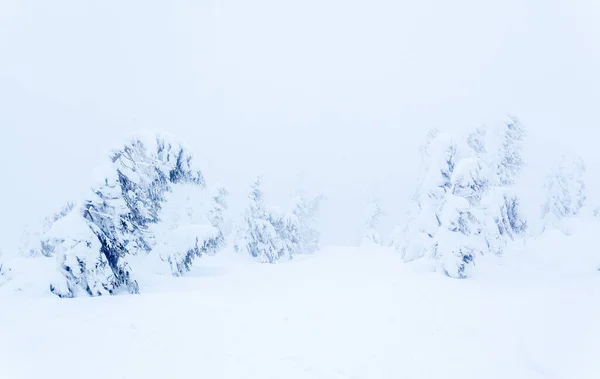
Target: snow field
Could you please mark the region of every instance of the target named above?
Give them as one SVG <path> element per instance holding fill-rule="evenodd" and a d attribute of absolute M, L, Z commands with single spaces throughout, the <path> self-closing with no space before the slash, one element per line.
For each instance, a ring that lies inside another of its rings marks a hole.
<path fill-rule="evenodd" d="M 94 298 L 59 299 L 53 296 L 8 296 L 8 285 L 3 288 L 0 317 L 0 365 L 3 379 L 48 378 L 130 378 L 357 378 L 524 378 L 596 378 L 600 368 L 600 326 L 600 277 L 591 269 L 587 275 L 557 275 L 558 270 L 541 269 L 522 258 L 482 261 L 481 275 L 461 281 L 430 272 L 426 263 L 403 264 L 399 256 L 384 249 L 329 248 L 312 256 L 301 256 L 289 262 L 272 265 L 250 263 L 228 254 L 201 258 L 188 276 L 179 278 L 160 276 L 141 289 L 142 294 Z"/>

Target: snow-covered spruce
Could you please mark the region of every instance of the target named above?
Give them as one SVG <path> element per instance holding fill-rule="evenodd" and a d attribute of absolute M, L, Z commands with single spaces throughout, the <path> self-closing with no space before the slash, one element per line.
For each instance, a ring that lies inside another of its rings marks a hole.
<path fill-rule="evenodd" d="M 497 254 L 501 254 L 504 250 L 506 244 L 524 236 L 527 228 L 527 223 L 521 211 L 520 201 L 514 185 L 519 178 L 524 166 L 523 153 L 526 130 L 516 117 L 510 116 L 508 122 L 491 128 L 478 128 L 467 137 L 467 144 L 471 151 L 466 154 L 470 156 L 475 156 L 484 167 L 487 185 L 482 191 L 480 208 L 483 208 L 486 225 L 496 224 L 497 230 L 487 237 L 490 245 L 490 250 Z"/>
<path fill-rule="evenodd" d="M 520 210 L 520 201 L 513 187 L 522 172 L 524 164 L 523 158 L 524 140 L 526 132 L 524 127 L 517 118 L 511 116 L 509 122 L 505 123 L 500 130 L 500 138 L 501 142 L 500 146 L 496 151 L 492 151 L 492 156 L 491 161 L 496 163 L 493 166 L 498 179 L 495 182 L 494 190 L 496 198 L 504 200 L 495 202 L 499 205 L 496 215 L 497 224 L 502 234 L 512 240 L 525 234 L 527 227 L 527 223 Z"/>
<path fill-rule="evenodd" d="M 481 200 L 487 188 L 486 168 L 482 161 L 476 158 L 467 158 L 458 161 L 454 167 L 450 180 L 450 187 L 443 206 L 438 216 L 440 227 L 435 235 L 436 243 L 435 258 L 440 259 L 445 273 L 450 277 L 461 278 L 468 276 L 473 267 L 477 255 L 485 254 L 490 234 L 494 233 L 494 228 L 487 229 L 484 220 L 484 214 L 480 207 Z"/>
<path fill-rule="evenodd" d="M 487 253 L 502 254 L 507 243 L 524 233 L 526 224 L 519 211 L 519 200 L 512 187 L 521 169 L 521 140 L 525 131 L 514 121 L 498 131 L 499 140 L 495 149 L 493 143 L 489 144 L 486 130 L 479 129 L 469 135 L 464 144 L 449 135 L 440 132 L 430 133 L 424 149 L 425 167 L 423 177 L 414 198 L 414 212 L 405 230 L 403 243 L 394 242 L 407 261 L 426 257 L 439 262 L 440 267 L 448 276 L 462 278 L 468 276 L 478 256 Z"/>
<path fill-rule="evenodd" d="M 542 207 L 542 216 L 544 228 L 551 227 L 560 227 L 561 220 L 571 217 L 577 216 L 584 205 L 586 201 L 586 191 L 584 179 L 585 169 L 585 163 L 578 157 L 570 158 L 563 154 L 559 164 L 547 178 L 545 185 L 546 194 L 546 199 Z"/>
<path fill-rule="evenodd" d="M 293 197 L 292 214 L 297 234 L 297 249 L 296 253 L 301 254 L 311 254 L 320 249 L 320 234 L 317 228 L 317 216 L 321 203 L 325 198 L 321 195 L 314 197 L 309 197 L 301 191 Z"/>
<path fill-rule="evenodd" d="M 504 123 L 501 127 L 496 130 L 496 137 L 500 142 L 492 158 L 492 165 L 502 185 L 506 186 L 515 184 L 515 183 L 521 172 L 524 164 L 522 155 L 524 140 L 526 133 L 524 127 L 516 117 L 510 116 L 508 122 Z"/>
<path fill-rule="evenodd" d="M 526 131 L 524 127 L 516 117 L 510 116 L 508 122 L 489 128 L 479 127 L 467 137 L 467 144 L 471 151 L 468 155 L 474 154 L 491 172 L 486 173 L 488 185 L 481 200 L 482 205 L 485 209 L 486 218 L 493 219 L 497 226 L 500 235 L 504 242 L 511 241 L 523 236 L 527 228 L 527 223 L 520 210 L 520 201 L 514 187 L 523 169 L 524 163 L 523 159 L 524 139 L 526 135 Z M 497 243 L 496 247 L 491 249 L 500 254 L 503 248 Z"/>
<path fill-rule="evenodd" d="M 425 170 L 419 186 L 414 196 L 412 216 L 405 230 L 402 244 L 398 244 L 401 248 L 404 259 L 408 261 L 428 256 L 432 257 L 436 255 L 436 246 L 435 235 L 440 225 L 439 215 L 445 203 L 446 194 L 450 187 L 450 179 L 455 165 L 456 145 L 449 135 L 437 133 L 427 144 L 424 150 Z"/>
<path fill-rule="evenodd" d="M 149 254 L 168 264 L 173 275 L 181 275 L 188 270 L 193 259 L 207 253 L 214 253 L 224 245 L 223 233 L 219 229 L 219 218 L 225 205 L 223 192 L 218 201 L 207 194 L 206 185 L 201 171 L 196 167 L 191 154 L 170 136 L 160 135 L 148 135 L 132 139 L 123 147 L 112 152 L 108 163 L 98 171 L 96 183 L 83 201 L 61 213 L 41 239 L 40 250 L 43 255 L 56 255 L 63 280 L 51 283 L 51 291 L 60 297 L 72 297 L 82 293 L 95 296 L 115 293 L 122 290 L 131 293 L 139 293 L 139 286 L 133 268 L 134 264 Z"/>
<path fill-rule="evenodd" d="M 458 163 L 459 159 L 457 143 L 451 136 L 439 132 L 428 144 L 426 149 L 427 163 L 424 175 L 416 195 L 416 215 L 411 220 L 408 225 L 402 250 L 404 257 L 408 261 L 425 257 L 439 261 L 443 270 L 451 277 L 465 277 L 469 268 L 473 264 L 476 253 L 481 253 L 481 228 L 480 223 L 469 200 L 474 201 L 482 187 L 476 179 L 479 175 L 472 172 L 481 165 L 470 160 Z"/>
<path fill-rule="evenodd" d="M 252 184 L 249 199 L 250 203 L 244 214 L 243 224 L 238 228 L 234 248 L 237 252 L 248 254 L 260 262 L 265 263 L 272 263 L 282 260 L 291 259 L 295 254 L 312 253 L 319 248 L 320 235 L 315 226 L 315 219 L 322 197 L 317 197 L 309 200 L 303 195 L 294 196 L 292 210 L 288 214 L 267 207 L 264 203 L 264 197 L 261 187 L 260 177 Z"/>
<path fill-rule="evenodd" d="M 264 196 L 261 187 L 261 181 L 259 177 L 252 185 L 249 199 L 250 203 L 244 214 L 243 225 L 238 229 L 234 248 L 236 252 L 248 254 L 257 260 L 262 263 L 273 263 L 279 260 L 286 259 L 291 259 L 294 251 L 293 242 L 294 234 L 291 229 L 293 222 L 288 218 L 279 217 L 266 207 L 264 203 Z"/>

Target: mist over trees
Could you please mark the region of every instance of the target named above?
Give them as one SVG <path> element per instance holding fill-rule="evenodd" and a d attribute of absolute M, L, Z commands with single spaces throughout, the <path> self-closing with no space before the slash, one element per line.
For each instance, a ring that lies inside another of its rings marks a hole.
<path fill-rule="evenodd" d="M 43 221 L 39 230 L 25 230 L 19 254 L 30 259 L 52 258 L 57 261 L 57 270 L 48 285 L 51 292 L 61 297 L 96 296 L 126 292 L 135 294 L 140 292 L 140 281 L 152 274 L 184 275 L 191 270 L 196 259 L 228 250 L 249 257 L 259 263 L 278 263 L 305 254 L 314 254 L 320 249 L 319 210 L 326 198 L 322 195 L 311 196 L 299 185 L 281 209 L 276 207 L 265 194 L 260 176 L 248 186 L 242 214 L 231 213 L 228 206 L 231 194 L 225 186 L 208 184 L 192 153 L 171 136 L 160 134 L 135 137 L 113 151 L 98 171 L 97 180 L 84 197 L 67 203 Z M 420 179 L 412 197 L 408 221 L 404 224 L 396 212 L 384 211 L 376 194 L 372 194 L 366 207 L 360 243 L 363 248 L 391 247 L 406 262 L 427 261 L 433 269 L 453 278 L 467 278 L 475 272 L 478 260 L 485 255 L 500 257 L 515 244 L 523 243 L 530 232 L 517 185 L 526 164 L 523 152 L 528 143 L 526 129 L 518 119 L 511 116 L 505 124 L 475 128 L 465 135 L 452 134 L 433 129 L 427 133 L 420 148 Z M 563 221 L 577 216 L 586 204 L 585 164 L 579 157 L 562 155 L 558 165 L 548 174 L 544 185 L 545 196 L 540 202 L 539 222 L 544 227 L 540 230 L 560 229 Z M 386 217 L 396 225 L 390 238 L 383 238 L 381 223 Z M 8 280 L 9 269 L 0 256 L 0 282 Z"/>

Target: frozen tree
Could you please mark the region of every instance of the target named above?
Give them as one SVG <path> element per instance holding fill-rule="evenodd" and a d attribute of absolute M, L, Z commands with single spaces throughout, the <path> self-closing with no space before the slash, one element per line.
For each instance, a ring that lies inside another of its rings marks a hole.
<path fill-rule="evenodd" d="M 439 215 L 440 226 L 435 235 L 435 239 L 434 258 L 441 260 L 441 267 L 448 276 L 455 278 L 464 278 L 468 276 L 477 256 L 483 253 L 482 249 L 481 228 L 479 221 L 473 213 L 472 207 L 464 197 L 449 194 L 445 203 Z"/>
<path fill-rule="evenodd" d="M 467 138 L 467 144 L 475 153 L 480 158 L 484 157 L 487 152 L 486 142 L 486 138 L 487 134 L 485 129 L 483 127 L 479 127 L 469 134 Z"/>
<path fill-rule="evenodd" d="M 485 163 L 480 158 L 474 157 L 461 159 L 458 163 L 452 175 L 452 191 L 454 195 L 465 198 L 471 206 L 476 206 L 480 204 L 482 198 L 486 193 L 490 185 L 490 178 L 491 172 Z"/>
<path fill-rule="evenodd" d="M 19 253 L 25 256 L 35 256 L 38 250 L 39 246 L 40 233 L 32 231 L 31 225 L 25 225 L 25 226 L 21 234 L 19 248 L 18 247 Z"/>
<path fill-rule="evenodd" d="M 213 194 L 212 198 L 214 202 L 214 207 L 210 210 L 209 217 L 211 224 L 216 228 L 224 235 L 224 226 L 225 228 L 224 212 L 228 209 L 227 200 L 229 193 L 225 187 L 219 186 Z"/>
<path fill-rule="evenodd" d="M 291 253 L 289 248 L 290 244 L 283 240 L 288 227 L 285 219 L 273 215 L 271 211 L 267 209 L 264 203 L 264 196 L 262 191 L 260 177 L 252 185 L 249 197 L 250 204 L 245 212 L 243 224 L 239 229 L 234 248 L 237 252 L 246 253 L 263 263 L 273 263 L 279 260 L 291 258 Z"/>
<path fill-rule="evenodd" d="M 304 254 L 310 254 L 316 252 L 319 248 L 320 234 L 317 228 L 317 219 L 316 219 L 321 203 L 324 198 L 323 196 L 319 196 L 310 198 L 300 192 L 299 194 L 293 197 L 293 204 L 292 215 L 295 220 L 297 231 L 298 246 L 297 247 L 297 253 Z"/>
<path fill-rule="evenodd" d="M 461 278 L 468 276 L 478 256 L 491 252 L 497 254 L 502 252 L 508 238 L 513 238 L 514 234 L 523 231 L 525 225 L 518 212 L 518 198 L 512 194 L 512 189 L 501 184 L 494 167 L 490 167 L 483 158 L 486 154 L 485 132 L 477 131 L 469 136 L 466 144 L 458 145 L 453 138 L 445 134 L 438 134 L 428 143 L 426 153 L 426 166 L 422 181 L 415 196 L 415 210 L 405 230 L 405 238 L 401 250 L 406 261 L 424 257 L 435 260 L 443 271 L 450 277 Z"/>
<path fill-rule="evenodd" d="M 460 158 L 455 149 L 450 149 L 453 154 L 453 161 L 457 162 L 450 166 L 451 170 L 447 170 L 444 163 L 442 167 L 444 172 L 442 183 L 445 189 L 442 201 L 437 200 L 440 205 L 434 215 L 438 225 L 431 234 L 430 249 L 428 253 L 429 257 L 438 260 L 443 271 L 450 277 L 461 278 L 468 276 L 477 256 L 483 254 L 486 244 L 486 236 L 479 207 L 481 199 L 487 189 L 489 172 L 483 162 L 478 158 Z M 447 151 L 449 149 L 443 145 L 437 145 Z M 450 157 L 446 152 L 443 156 Z"/>
<path fill-rule="evenodd" d="M 383 210 L 382 210 L 377 201 L 372 201 L 369 205 L 367 211 L 368 215 L 365 224 L 365 230 L 361 245 L 366 247 L 381 246 L 383 245 L 383 240 L 378 230 L 380 224 L 381 218 L 384 214 Z"/>
<path fill-rule="evenodd" d="M 282 251 L 281 256 L 290 258 L 294 255 L 300 253 L 299 225 L 297 217 L 292 214 L 284 214 L 271 210 L 268 214 L 269 221 L 273 226 L 282 245 Z"/>
<path fill-rule="evenodd" d="M 405 260 L 409 261 L 424 257 L 433 257 L 437 256 L 435 236 L 441 225 L 440 213 L 446 201 L 446 196 L 452 187 L 451 179 L 457 159 L 457 146 L 453 139 L 447 134 L 438 133 L 427 145 L 425 152 L 425 171 L 414 197 L 414 204 L 415 208 L 405 230 L 404 241 L 401 245 L 401 251 Z"/>
<path fill-rule="evenodd" d="M 271 263 L 284 259 L 291 259 L 295 254 L 311 253 L 318 250 L 320 235 L 316 228 L 316 216 L 322 197 L 308 198 L 301 190 L 293 199 L 292 212 L 282 212 L 265 206 L 260 180 L 259 178 L 253 185 L 249 198 L 250 204 L 245 212 L 243 225 L 238 228 L 234 250 L 246 253 L 263 263 Z"/>
<path fill-rule="evenodd" d="M 169 193 L 165 194 L 165 204 L 159 213 L 160 222 L 150 226 L 148 234 L 154 238 L 151 242 L 152 248 L 152 254 L 156 255 L 164 262 L 169 264 L 172 276 L 180 276 L 189 271 L 194 260 L 204 255 L 213 255 L 224 247 L 224 237 L 220 228 L 223 224 L 219 221 L 219 216 L 224 208 L 226 191 L 224 188 L 217 190 L 217 194 L 213 197 L 207 196 L 204 190 L 199 190 L 195 184 L 182 184 L 173 187 Z M 217 203 L 218 199 L 221 204 Z"/>
<path fill-rule="evenodd" d="M 494 168 L 502 186 L 506 186 L 515 184 L 516 180 L 521 172 L 524 164 L 522 156 L 523 144 L 525 136 L 525 129 L 518 119 L 511 116 L 509 122 L 505 123 L 503 127 L 499 130 L 498 136 L 500 144 L 499 148 L 493 160 L 494 164 Z"/>
<path fill-rule="evenodd" d="M 181 194 L 176 196 L 170 195 L 175 199 L 167 202 L 170 208 L 163 211 L 162 222 L 157 225 L 156 235 L 163 237 L 156 244 L 155 248 L 162 259 L 170 264 L 173 275 L 179 276 L 190 270 L 193 260 L 204 255 L 213 255 L 225 246 L 224 219 L 224 212 L 227 208 L 227 202 L 228 190 L 223 187 L 218 187 L 213 192 L 208 205 L 198 207 L 206 197 L 204 193 L 199 191 L 193 186 L 179 186 L 180 189 L 187 189 L 187 194 Z M 203 211 L 208 207 L 208 212 Z"/>
<path fill-rule="evenodd" d="M 71 297 L 84 292 L 90 295 L 112 294 L 122 290 L 132 293 L 140 292 L 131 263 L 151 253 L 169 264 L 174 275 L 179 275 L 188 270 L 192 259 L 205 253 L 211 253 L 223 246 L 223 238 L 209 220 L 209 209 L 217 205 L 206 194 L 206 185 L 201 172 L 195 166 L 191 154 L 169 136 L 163 135 L 149 135 L 132 139 L 123 147 L 113 152 L 108 163 L 97 174 L 98 180 L 84 201 L 78 207 L 71 207 L 60 217 L 53 221 L 50 229 L 42 239 L 49 245 L 43 250 L 49 255 L 56 255 L 59 262 L 59 268 L 64 280 L 52 283 L 51 291 L 62 297 Z"/>
<path fill-rule="evenodd" d="M 520 200 L 513 188 L 495 187 L 490 192 L 488 196 L 489 212 L 493 217 L 499 232 L 506 242 L 513 240 L 524 235 L 527 228 L 527 222 L 521 211 Z"/>
<path fill-rule="evenodd" d="M 542 217 L 546 225 L 552 225 L 565 218 L 576 216 L 585 203 L 586 199 L 584 176 L 585 172 L 585 166 L 582 160 L 578 157 L 571 159 L 563 155 L 558 166 L 547 178 L 545 185 L 546 193 L 546 199 L 542 207 Z"/>
<path fill-rule="evenodd" d="M 102 243 L 82 216 L 83 209 L 79 208 L 54 223 L 53 227 L 44 235 L 44 242 L 51 247 L 52 254 L 56 255 L 60 273 L 60 278 L 53 281 L 50 285 L 51 292 L 61 297 L 74 297 L 84 293 L 90 296 L 98 296 L 112 294 L 118 290 L 119 284 L 114 275 L 106 256 L 101 253 Z"/>
<path fill-rule="evenodd" d="M 495 222 L 501 241 L 503 242 L 494 244 L 494 250 L 498 253 L 502 252 L 502 245 L 524 235 L 527 228 L 527 222 L 520 209 L 520 201 L 514 186 L 524 166 L 522 154 L 526 132 L 524 127 L 517 118 L 511 116 L 509 121 L 498 128 L 491 129 L 491 134 L 487 132 L 476 132 L 471 134 L 469 143 L 484 162 L 490 166 L 489 187 L 482 202 L 486 210 L 486 218 Z M 479 141 L 485 141 L 481 145 Z"/>

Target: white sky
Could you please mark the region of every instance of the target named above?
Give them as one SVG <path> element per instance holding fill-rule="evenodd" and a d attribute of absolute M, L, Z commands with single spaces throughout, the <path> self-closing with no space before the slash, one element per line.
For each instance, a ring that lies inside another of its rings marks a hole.
<path fill-rule="evenodd" d="M 36 223 L 64 201 L 77 196 L 88 184 L 91 170 L 115 142 L 141 128 L 168 131 L 180 137 L 198 156 L 209 180 L 216 179 L 228 185 L 238 199 L 254 175 L 263 174 L 274 203 L 283 200 L 301 171 L 312 188 L 326 192 L 330 199 L 323 215 L 325 239 L 331 243 L 356 240 L 365 203 L 370 195 L 381 197 L 391 222 L 402 217 L 418 157 L 417 146 L 429 128 L 460 129 L 500 121 L 506 113 L 515 114 L 529 127 L 533 146 L 569 147 L 580 153 L 592 171 L 600 159 L 596 143 L 600 125 L 600 3 L 596 0 L 413 1 L 353 0 L 96 1 L 0 1 L 0 179 L 0 247 L 10 251 L 17 245 L 24 223 Z"/>

